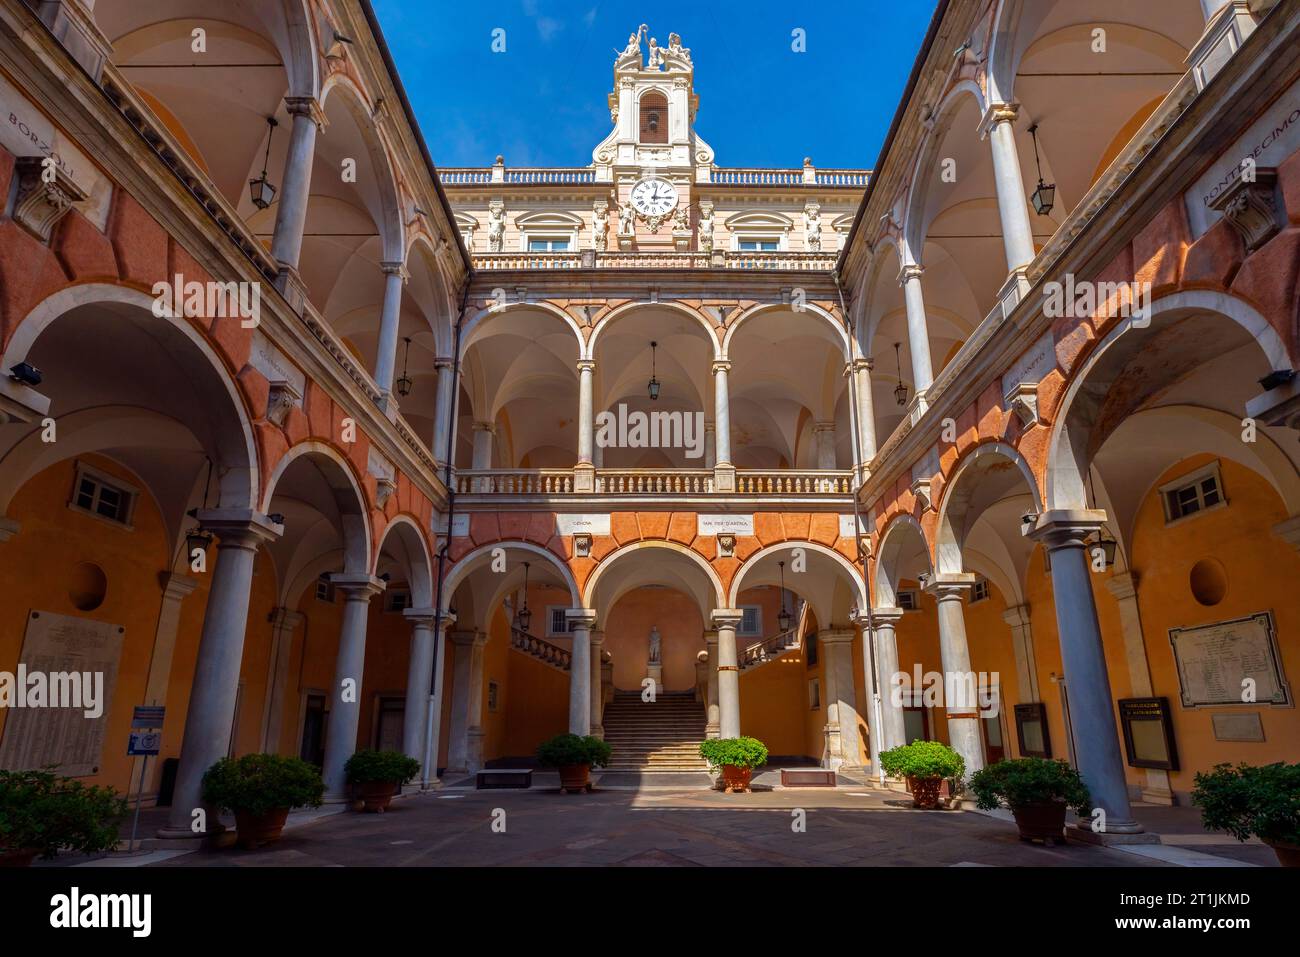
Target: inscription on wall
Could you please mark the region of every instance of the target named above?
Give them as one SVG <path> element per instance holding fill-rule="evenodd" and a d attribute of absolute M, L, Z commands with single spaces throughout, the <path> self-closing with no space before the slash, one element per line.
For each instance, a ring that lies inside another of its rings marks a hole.
<path fill-rule="evenodd" d="M 1262 612 L 1252 616 L 1195 627 L 1171 629 L 1169 633 L 1177 665 L 1182 705 L 1189 708 L 1207 706 L 1252 704 L 1289 705 L 1291 700 L 1277 648 L 1272 612 Z"/>

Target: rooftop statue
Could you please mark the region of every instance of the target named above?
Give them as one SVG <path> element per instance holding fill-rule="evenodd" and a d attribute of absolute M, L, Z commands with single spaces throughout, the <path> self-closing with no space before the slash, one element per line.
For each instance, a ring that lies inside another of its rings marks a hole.
<path fill-rule="evenodd" d="M 614 70 L 629 69 L 640 70 L 642 66 L 642 55 L 641 44 L 643 34 L 648 31 L 647 25 L 642 24 L 635 33 L 630 35 L 627 45 L 622 52 L 618 54 L 614 66 Z"/>
<path fill-rule="evenodd" d="M 683 70 L 688 72 L 694 69 L 690 54 L 690 49 L 682 46 L 680 36 L 674 32 L 669 34 L 669 44 L 666 50 L 661 51 L 661 58 L 667 70 Z"/>
<path fill-rule="evenodd" d="M 656 38 L 649 36 L 649 26 L 643 23 L 634 34 L 630 34 L 626 47 L 617 55 L 614 70 L 634 70 L 639 71 L 643 69 L 642 42 L 648 43 L 648 59 L 644 64 L 644 69 L 652 71 L 662 70 L 692 72 L 693 66 L 689 48 L 682 47 L 680 35 L 673 33 L 669 34 L 669 45 L 665 48 L 659 46 Z"/>

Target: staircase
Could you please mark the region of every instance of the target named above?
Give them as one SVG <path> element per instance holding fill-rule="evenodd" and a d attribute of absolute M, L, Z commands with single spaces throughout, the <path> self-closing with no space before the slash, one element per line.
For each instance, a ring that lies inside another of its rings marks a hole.
<path fill-rule="evenodd" d="M 603 716 L 604 740 L 613 748 L 609 771 L 674 772 L 707 770 L 707 763 L 699 756 L 698 745 L 705 737 L 706 716 L 703 704 L 694 700 L 693 692 L 660 692 L 653 703 L 641 701 L 640 691 L 616 691 L 614 699 L 606 706 Z"/>
<path fill-rule="evenodd" d="M 771 661 L 777 660 L 789 652 L 798 649 L 802 644 L 802 637 L 805 632 L 808 607 L 806 602 L 800 601 L 796 611 L 794 627 L 743 649 L 738 654 L 738 671 L 743 672 Z"/>

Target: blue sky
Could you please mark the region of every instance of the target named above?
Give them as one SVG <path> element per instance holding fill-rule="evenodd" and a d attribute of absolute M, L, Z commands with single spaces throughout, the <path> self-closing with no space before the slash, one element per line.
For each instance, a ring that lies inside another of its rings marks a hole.
<path fill-rule="evenodd" d="M 372 0 L 435 162 L 438 166 L 487 166 L 501 152 L 509 166 L 586 166 L 592 150 L 612 128 L 605 97 L 611 90 L 614 57 L 642 21 L 664 47 L 670 32 L 679 32 L 695 63 L 695 89 L 701 100 L 695 129 L 714 149 L 720 166 L 798 167 L 808 155 L 821 167 L 870 167 L 875 161 L 936 2 L 930 0 L 797 3 L 772 0 L 659 0 L 639 3 L 598 0 Z M 505 53 L 492 52 L 492 31 L 505 29 Z M 792 30 L 803 29 L 807 52 L 793 52 Z"/>

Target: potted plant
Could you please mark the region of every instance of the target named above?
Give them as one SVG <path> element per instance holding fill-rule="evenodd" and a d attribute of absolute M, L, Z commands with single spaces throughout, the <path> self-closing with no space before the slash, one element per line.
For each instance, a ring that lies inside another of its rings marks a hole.
<path fill-rule="evenodd" d="M 546 741 L 538 748 L 537 757 L 541 766 L 557 768 L 560 774 L 562 791 L 566 793 L 582 792 L 590 789 L 589 777 L 591 768 L 608 765 L 611 755 L 611 747 L 599 738 L 566 733 L 554 737 Z"/>
<path fill-rule="evenodd" d="M 1067 808 L 1073 808 L 1082 816 L 1088 815 L 1091 804 L 1090 795 L 1077 770 L 1064 761 L 1031 757 L 1004 761 L 983 768 L 971 777 L 970 786 L 976 798 L 977 808 L 991 810 L 1004 805 L 1011 810 L 1019 830 L 1021 840 L 1030 841 L 1059 842 L 1062 838 Z"/>
<path fill-rule="evenodd" d="M 279 840 L 290 809 L 306 806 L 317 807 L 321 805 L 324 788 L 319 769 L 301 759 L 256 752 L 236 759 L 223 758 L 209 768 L 203 778 L 202 790 L 204 801 L 233 813 L 236 819 L 237 843 L 246 850 Z"/>
<path fill-rule="evenodd" d="M 964 760 L 956 751 L 940 742 L 917 740 L 910 744 L 897 747 L 880 753 L 881 766 L 888 776 L 905 778 L 912 794 L 915 808 L 932 809 L 937 807 L 942 782 L 946 779 L 960 780 L 965 772 Z"/>
<path fill-rule="evenodd" d="M 400 752 L 392 751 L 361 750 L 353 754 L 345 764 L 345 776 L 363 803 L 363 810 L 373 813 L 381 813 L 385 811 L 400 787 L 418 774 L 421 767 L 420 762 Z"/>
<path fill-rule="evenodd" d="M 748 793 L 753 769 L 765 765 L 769 753 L 765 745 L 753 737 L 743 737 L 720 739 L 709 739 L 700 743 L 699 752 L 712 769 L 720 769 L 725 793 Z"/>
<path fill-rule="evenodd" d="M 118 825 L 127 812 L 127 803 L 112 788 L 89 786 L 70 778 L 59 776 L 49 769 L 36 770 L 0 770 L 0 866 L 29 866 L 35 857 L 54 858 L 61 849 L 87 854 L 101 853 L 114 849 L 118 842 Z"/>
<path fill-rule="evenodd" d="M 1273 848 L 1280 864 L 1287 867 L 1300 866 L 1300 764 L 1279 763 L 1262 766 L 1218 764 L 1212 771 L 1195 774 L 1192 802 L 1201 808 L 1203 824 L 1207 829 L 1225 831 L 1242 842 L 1254 835 Z"/>

